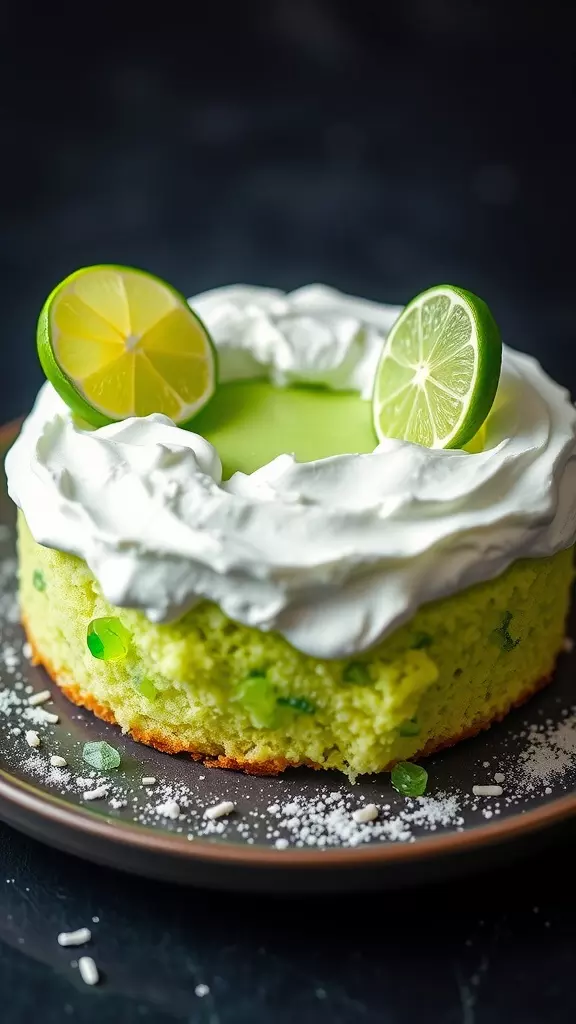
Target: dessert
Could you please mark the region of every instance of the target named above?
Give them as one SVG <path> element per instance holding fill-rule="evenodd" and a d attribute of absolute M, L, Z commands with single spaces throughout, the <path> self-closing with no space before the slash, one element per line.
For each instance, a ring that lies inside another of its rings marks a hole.
<path fill-rule="evenodd" d="M 240 286 L 215 290 L 189 300 L 218 351 L 219 387 L 184 430 L 160 413 L 122 418 L 94 429 L 79 421 L 50 384 L 45 384 L 6 462 L 10 493 L 19 508 L 20 591 L 23 623 L 38 660 L 68 696 L 142 741 L 170 752 L 185 751 L 207 763 L 264 774 L 303 764 L 357 774 L 381 771 L 470 736 L 499 719 L 550 680 L 562 645 L 571 590 L 576 522 L 576 412 L 566 391 L 550 379 L 533 358 L 504 347 L 495 400 L 481 429 L 464 448 L 433 447 L 373 433 L 370 403 L 386 339 L 401 311 L 314 286 L 286 295 L 278 291 Z M 467 351 L 470 338 L 438 359 Z M 439 430 L 428 425 L 426 436 L 437 445 Z M 465 392 L 456 380 L 453 406 Z M 410 430 L 423 429 L 412 416 Z"/>

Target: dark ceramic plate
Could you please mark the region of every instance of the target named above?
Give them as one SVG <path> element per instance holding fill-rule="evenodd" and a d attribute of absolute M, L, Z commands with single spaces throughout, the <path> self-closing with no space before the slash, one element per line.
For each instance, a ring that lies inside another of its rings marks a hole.
<path fill-rule="evenodd" d="M 572 708 L 575 657 L 563 655 L 554 684 L 497 728 L 428 760 L 429 795 L 422 801 L 406 801 L 392 790 L 388 776 L 366 778 L 353 786 L 337 774 L 297 770 L 276 778 L 258 778 L 204 767 L 185 757 L 172 757 L 137 744 L 83 710 L 71 705 L 49 682 L 43 670 L 32 666 L 17 617 L 13 511 L 3 484 L 0 496 L 0 816 L 14 827 L 46 843 L 94 861 L 149 876 L 213 887 L 279 891 L 334 890 L 410 884 L 490 862 L 501 855 L 522 850 L 576 813 L 573 764 L 576 759 L 576 717 Z M 121 769 L 98 778 L 82 760 L 83 743 L 105 739 L 122 753 Z M 355 824 L 351 812 L 370 801 L 380 808 L 375 823 Z M 224 799 L 234 802 L 235 812 L 210 823 L 203 810 Z M 495 774 L 503 786 L 502 796 L 473 797 L 474 784 L 496 784 Z M 39 709 L 29 706 L 30 694 L 51 687 L 53 699 Z M 172 800 L 180 806 L 177 820 L 158 813 Z M 42 744 L 35 750 L 26 743 L 25 731 L 36 729 Z M 102 799 L 87 801 L 84 795 L 103 784 L 108 787 Z M 4 451 L 16 429 L 6 428 L 1 436 Z M 66 758 L 66 767 L 51 767 L 51 754 Z M 45 721 L 45 712 L 59 717 L 58 724 Z M 141 784 L 146 776 L 157 779 L 153 785 Z"/>

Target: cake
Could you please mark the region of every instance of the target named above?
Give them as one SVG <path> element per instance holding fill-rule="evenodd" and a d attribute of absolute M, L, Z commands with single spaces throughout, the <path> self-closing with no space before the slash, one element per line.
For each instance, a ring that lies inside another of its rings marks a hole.
<path fill-rule="evenodd" d="M 211 401 L 184 430 L 156 412 L 87 430 L 47 382 L 6 461 L 10 493 L 18 506 L 21 617 L 36 659 L 68 697 L 141 741 L 171 753 L 186 752 L 208 764 L 266 774 L 303 764 L 357 775 L 388 770 L 397 762 L 420 757 L 485 729 L 550 681 L 563 644 L 573 576 L 573 546 L 576 535 L 576 413 L 565 390 L 551 380 L 534 359 L 504 346 L 499 388 L 480 440 L 470 450 L 429 448 L 395 438 L 374 439 L 369 412 L 374 376 L 385 340 L 400 311 L 312 285 L 292 293 L 238 286 L 214 290 L 189 300 L 218 349 L 220 386 Z"/>

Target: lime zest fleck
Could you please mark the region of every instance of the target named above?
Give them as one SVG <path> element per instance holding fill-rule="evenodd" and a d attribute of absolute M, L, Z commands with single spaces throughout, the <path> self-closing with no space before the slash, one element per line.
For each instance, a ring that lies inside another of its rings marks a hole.
<path fill-rule="evenodd" d="M 372 680 L 366 666 L 360 662 L 349 662 L 344 668 L 342 674 L 342 680 L 347 683 L 351 683 L 359 685 L 371 684 Z"/>
<path fill-rule="evenodd" d="M 314 714 L 316 710 L 316 706 L 305 698 L 296 696 L 277 697 L 277 704 L 281 706 L 290 708 L 301 713 L 310 714 Z"/>
<path fill-rule="evenodd" d="M 84 761 L 92 767 L 100 771 L 106 771 L 119 768 L 121 761 L 121 757 L 118 751 L 105 741 L 93 741 L 84 744 L 82 755 Z"/>
<path fill-rule="evenodd" d="M 518 646 L 521 638 L 513 639 L 509 631 L 509 627 L 513 618 L 513 614 L 508 609 L 504 614 L 501 625 L 493 631 L 494 639 L 504 652 L 509 653 Z"/>
<path fill-rule="evenodd" d="M 419 650 L 429 647 L 433 644 L 433 637 L 424 631 L 415 633 L 412 643 L 410 645 L 410 649 Z"/>
<path fill-rule="evenodd" d="M 399 735 L 403 737 L 411 737 L 419 735 L 421 730 L 416 718 L 415 716 L 414 718 L 404 720 L 399 727 Z"/>
<path fill-rule="evenodd" d="M 426 791 L 428 779 L 428 773 L 422 766 L 411 762 L 400 762 L 392 769 L 391 776 L 391 781 L 395 790 L 403 796 L 412 797 L 422 796 Z"/>
<path fill-rule="evenodd" d="M 35 589 L 40 592 L 44 592 L 46 589 L 46 583 L 44 575 L 41 570 L 35 569 L 32 576 L 32 582 Z"/>

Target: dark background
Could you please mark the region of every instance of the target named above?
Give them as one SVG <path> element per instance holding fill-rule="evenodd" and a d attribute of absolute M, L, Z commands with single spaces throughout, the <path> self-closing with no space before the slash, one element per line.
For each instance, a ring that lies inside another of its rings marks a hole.
<path fill-rule="evenodd" d="M 217 1 L 208 5 L 126 7 L 5 4 L 0 11 L 0 408 L 4 421 L 27 410 L 41 380 L 34 349 L 35 320 L 45 296 L 58 281 L 82 264 L 116 262 L 145 266 L 189 293 L 238 280 L 290 288 L 317 280 L 382 301 L 401 302 L 428 285 L 445 280 L 476 290 L 492 307 L 507 342 L 537 354 L 548 370 L 576 391 L 574 288 L 574 92 L 570 4 L 411 0 L 397 5 L 329 0 L 283 0 L 227 6 Z M 576 953 L 573 866 L 576 844 L 566 841 L 538 859 L 437 889 L 384 897 L 283 902 L 185 892 L 115 876 L 40 848 L 0 827 L 0 986 L 2 1023 L 82 1021 L 237 1024 L 266 1022 L 484 1024 L 570 1020 L 574 1018 Z M 96 956 L 106 972 L 104 985 L 85 990 L 54 943 L 58 929 L 90 923 L 91 914 L 101 915 Z M 197 982 L 209 983 L 212 994 L 201 1001 L 193 992 Z"/>

